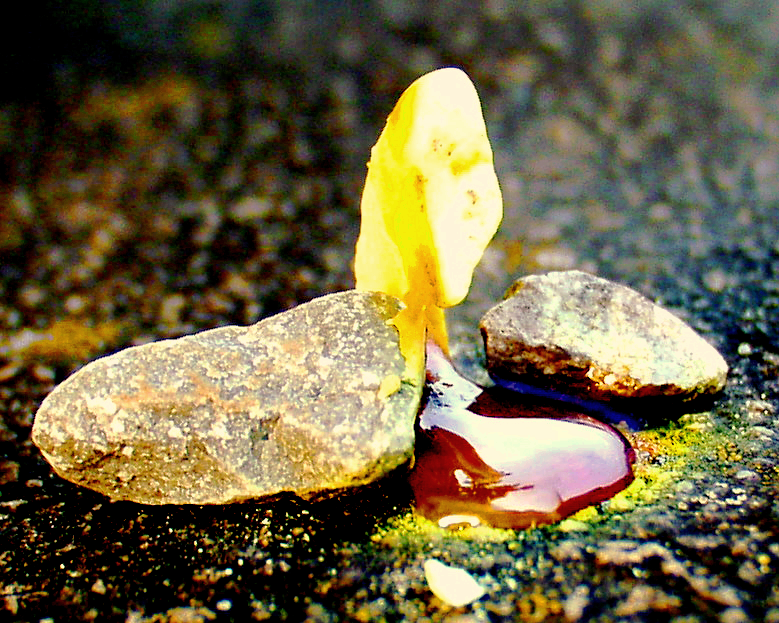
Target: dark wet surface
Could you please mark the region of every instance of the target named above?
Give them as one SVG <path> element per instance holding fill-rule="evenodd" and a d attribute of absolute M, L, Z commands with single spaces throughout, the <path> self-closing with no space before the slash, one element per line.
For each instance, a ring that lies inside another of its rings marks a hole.
<path fill-rule="evenodd" d="M 540 4 L 518 8 L 498 0 L 476 10 L 471 3 L 452 3 L 431 12 L 424 3 L 223 3 L 206 10 L 143 7 L 132 22 L 115 2 L 78 21 L 88 2 L 39 22 L 52 46 L 35 60 L 13 55 L 18 87 L 6 92 L 0 111 L 0 533 L 0 607 L 8 620 L 268 620 L 651 621 L 779 621 L 779 430 L 775 421 L 779 389 L 779 134 L 776 15 L 769 3 L 648 3 L 641 8 L 608 2 Z M 449 533 L 411 514 L 413 498 L 404 473 L 330 501 L 287 499 L 225 507 L 146 507 L 114 502 L 58 480 L 29 440 L 33 413 L 53 386 L 90 359 L 128 345 L 232 323 L 247 323 L 325 293 L 350 287 L 359 201 L 368 153 L 397 97 L 420 73 L 448 64 L 461 65 L 472 77 L 482 97 L 505 202 L 505 221 L 479 269 L 468 301 L 449 314 L 454 361 L 472 378 L 485 381 L 477 319 L 520 274 L 577 267 L 633 287 L 681 316 L 721 351 L 732 368 L 724 394 L 697 412 L 659 421 L 630 440 L 637 449 L 636 481 L 622 494 L 557 525 L 517 532 L 480 529 Z M 488 591 L 479 602 L 456 612 L 429 593 L 421 567 L 429 557 L 467 569 Z"/>

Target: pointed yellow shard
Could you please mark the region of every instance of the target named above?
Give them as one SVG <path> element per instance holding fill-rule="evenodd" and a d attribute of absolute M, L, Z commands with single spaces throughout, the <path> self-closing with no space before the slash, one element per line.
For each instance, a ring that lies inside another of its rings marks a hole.
<path fill-rule="evenodd" d="M 385 292 L 404 301 L 406 307 L 393 321 L 399 331 L 401 350 L 407 362 L 407 377 L 416 378 L 424 366 L 424 346 L 427 332 L 447 352 L 448 348 L 443 308 L 458 304 L 467 295 L 474 269 L 502 219 L 502 200 L 478 95 L 470 79 L 460 69 L 444 68 L 422 76 L 403 93 L 371 153 L 361 207 L 361 229 L 356 248 L 355 271 L 357 289 Z"/>

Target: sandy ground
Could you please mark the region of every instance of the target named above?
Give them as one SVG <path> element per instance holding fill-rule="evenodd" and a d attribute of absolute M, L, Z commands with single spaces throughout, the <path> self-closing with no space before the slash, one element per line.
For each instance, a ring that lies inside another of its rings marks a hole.
<path fill-rule="evenodd" d="M 642 9 L 616 2 L 511 3 L 494 0 L 475 10 L 473 3 L 451 2 L 432 11 L 422 2 L 214 3 L 209 10 L 192 1 L 165 10 L 152 3 L 129 14 L 126 3 L 78 4 L 71 13 L 30 15 L 46 43 L 37 59 L 15 56 L 13 76 L 21 81 L 0 105 L 0 486 L 0 605 L 7 620 L 207 621 L 211 620 L 408 621 L 779 621 L 779 428 L 776 417 L 779 382 L 779 154 L 778 13 L 759 2 L 644 3 Z M 129 345 L 232 323 L 247 323 L 350 285 L 365 160 L 396 98 L 417 75 L 448 64 L 465 68 L 481 93 L 505 203 L 505 221 L 481 264 L 468 300 L 449 315 L 455 360 L 474 378 L 483 378 L 477 320 L 518 275 L 575 267 L 630 285 L 683 317 L 721 351 L 732 367 L 727 389 L 714 403 L 670 421 L 664 416 L 634 439 L 640 458 L 637 481 L 623 495 L 554 526 L 517 532 L 477 529 L 452 534 L 414 517 L 404 474 L 317 504 L 290 498 L 222 507 L 147 507 L 111 501 L 56 478 L 29 439 L 35 408 L 53 386 L 87 361 Z M 421 566 L 431 557 L 467 569 L 487 591 L 481 601 L 453 610 L 429 592 Z"/>

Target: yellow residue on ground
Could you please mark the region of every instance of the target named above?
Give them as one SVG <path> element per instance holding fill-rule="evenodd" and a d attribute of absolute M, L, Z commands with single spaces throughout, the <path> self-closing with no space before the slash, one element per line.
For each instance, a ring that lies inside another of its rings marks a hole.
<path fill-rule="evenodd" d="M 568 518 L 562 521 L 566 521 L 569 519 L 576 521 L 590 522 L 596 520 L 600 516 L 600 512 L 596 506 L 587 506 L 572 515 Z"/>
<path fill-rule="evenodd" d="M 630 435 L 631 444 L 638 451 L 646 451 L 651 458 L 659 455 L 676 457 L 688 454 L 695 445 L 703 441 L 703 435 L 701 431 L 685 427 L 672 427 L 674 428 L 639 431 Z"/>
<path fill-rule="evenodd" d="M 563 611 L 562 603 L 557 599 L 548 594 L 542 593 L 540 588 L 535 588 L 533 592 L 525 596 L 521 596 L 517 598 L 518 619 L 526 623 L 540 623 L 550 618 L 558 617 Z"/>
<path fill-rule="evenodd" d="M 371 536 L 371 540 L 378 545 L 394 548 L 422 547 L 432 543 L 442 543 L 447 541 L 463 539 L 473 542 L 496 543 L 516 540 L 518 532 L 485 526 L 467 527 L 457 530 L 442 528 L 435 523 L 411 512 L 407 512 L 403 515 L 391 518 L 386 525 L 381 527 Z"/>
<path fill-rule="evenodd" d="M 91 92 L 72 114 L 72 118 L 75 123 L 86 130 L 94 130 L 102 124 L 110 124 L 127 140 L 144 142 L 159 133 L 157 117 L 163 111 L 179 111 L 189 108 L 196 99 L 196 84 L 186 77 L 174 74 L 163 74 L 150 79 L 140 85 L 131 86 L 115 85 L 103 85 Z"/>
<path fill-rule="evenodd" d="M 48 361 L 77 360 L 88 360 L 99 354 L 118 340 L 122 332 L 122 325 L 117 322 L 105 322 L 90 326 L 81 321 L 73 319 L 55 320 L 50 326 L 44 329 L 25 328 L 15 333 L 0 343 L 0 355 L 10 359 L 32 359 Z"/>
<path fill-rule="evenodd" d="M 380 400 L 384 400 L 395 393 L 400 390 L 402 382 L 401 377 L 395 374 L 390 374 L 383 379 L 377 392 L 377 396 Z"/>

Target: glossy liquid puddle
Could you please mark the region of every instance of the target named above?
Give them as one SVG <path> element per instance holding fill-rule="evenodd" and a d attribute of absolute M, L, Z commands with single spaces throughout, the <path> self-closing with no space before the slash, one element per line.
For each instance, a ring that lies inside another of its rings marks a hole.
<path fill-rule="evenodd" d="M 437 346 L 428 344 L 427 353 L 427 400 L 419 415 L 414 467 L 410 476 L 417 512 L 445 527 L 461 524 L 484 524 L 504 528 L 520 529 L 539 524 L 555 522 L 585 507 L 608 499 L 632 482 L 635 453 L 625 437 L 616 429 L 564 403 L 538 403 L 498 387 L 483 389 L 458 374 L 450 362 Z"/>

